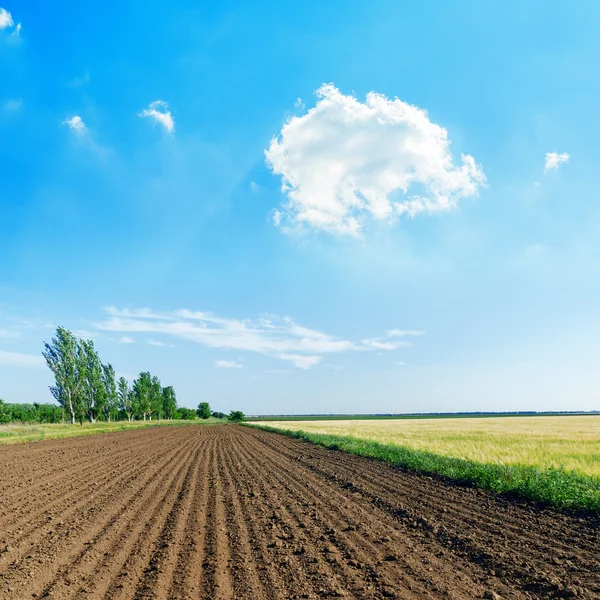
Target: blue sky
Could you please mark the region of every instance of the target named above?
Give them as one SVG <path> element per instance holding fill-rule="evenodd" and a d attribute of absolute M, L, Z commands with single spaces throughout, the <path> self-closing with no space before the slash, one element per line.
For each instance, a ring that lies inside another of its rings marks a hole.
<path fill-rule="evenodd" d="M 49 401 L 50 374 L 41 362 L 41 347 L 58 324 L 94 339 L 102 357 L 128 378 L 148 368 L 177 389 L 179 402 L 190 407 L 206 399 L 217 409 L 260 413 L 598 409 L 600 383 L 598 360 L 600 276 L 599 123 L 595 116 L 599 102 L 600 6 L 595 2 L 335 2 L 103 2 L 0 2 L 0 396 L 9 401 Z"/>

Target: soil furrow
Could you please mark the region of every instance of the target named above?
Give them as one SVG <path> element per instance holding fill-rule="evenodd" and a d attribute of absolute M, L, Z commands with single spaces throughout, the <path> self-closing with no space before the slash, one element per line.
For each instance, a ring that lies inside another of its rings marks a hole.
<path fill-rule="evenodd" d="M 42 598 L 126 599 L 270 600 L 340 598 L 417 600 L 423 598 L 599 599 L 600 593 L 600 520 L 598 516 L 574 515 L 500 497 L 438 478 L 421 475 L 276 434 L 231 425 L 155 428 L 83 438 L 0 447 L 0 471 L 5 467 L 0 485 L 0 599 Z"/>

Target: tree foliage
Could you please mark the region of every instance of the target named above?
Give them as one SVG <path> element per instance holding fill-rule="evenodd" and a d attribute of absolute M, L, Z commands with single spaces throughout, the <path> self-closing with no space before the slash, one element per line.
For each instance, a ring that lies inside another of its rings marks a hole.
<path fill-rule="evenodd" d="M 81 371 L 84 375 L 85 381 L 83 388 L 83 402 L 85 415 L 90 422 L 94 423 L 102 412 L 105 401 L 105 390 L 103 380 L 103 373 L 102 364 L 99 356 L 95 349 L 94 344 L 92 340 L 83 340 L 79 342 L 81 347 L 80 354 L 82 362 Z"/>
<path fill-rule="evenodd" d="M 109 422 L 118 416 L 118 396 L 115 371 L 112 365 L 110 363 L 102 366 L 102 381 L 104 389 L 104 419 Z"/>
<path fill-rule="evenodd" d="M 243 412 L 238 410 L 232 410 L 228 416 L 227 419 L 232 422 L 241 422 L 245 421 L 245 416 Z"/>
<path fill-rule="evenodd" d="M 195 420 L 197 416 L 196 412 L 195 410 L 184 407 L 179 407 L 177 410 L 177 417 L 178 419 L 187 420 Z"/>
<path fill-rule="evenodd" d="M 43 354 L 48 366 L 55 376 L 55 385 L 49 388 L 53 396 L 69 415 L 72 424 L 81 418 L 84 408 L 83 400 L 84 394 L 85 377 L 82 369 L 84 362 L 81 353 L 81 345 L 73 334 L 64 328 L 58 327 L 55 335 L 50 344 L 45 343 Z"/>
<path fill-rule="evenodd" d="M 175 392 L 173 386 L 168 386 L 163 388 L 162 389 L 162 409 L 164 418 L 169 419 L 169 420 L 175 418 L 177 409 L 177 404 Z"/>
<path fill-rule="evenodd" d="M 35 410 L 26 407 L 41 407 L 54 405 L 3 405 L 0 418 L 14 420 L 33 422 L 55 422 L 67 416 L 72 423 L 81 422 L 85 419 L 94 422 L 99 419 L 107 420 L 139 418 L 145 420 L 154 417 L 172 419 L 177 416 L 177 404 L 175 392 L 172 386 L 162 387 L 160 379 L 146 370 L 134 381 L 131 389 L 125 377 L 120 377 L 117 384 L 114 366 L 109 363 L 103 364 L 92 340 L 80 340 L 73 333 L 62 327 L 58 327 L 50 343 L 45 343 L 42 353 L 55 378 L 54 385 L 49 389 L 61 408 L 54 407 L 55 411 L 40 408 Z"/>
<path fill-rule="evenodd" d="M 1 398 L 0 401 L 0 424 L 5 424 L 10 422 L 11 420 L 11 415 L 10 410 Z"/>
<path fill-rule="evenodd" d="M 133 391 L 129 387 L 127 380 L 123 377 L 120 377 L 118 383 L 118 405 L 119 411 L 125 415 L 128 421 L 132 421 L 134 416 L 135 402 Z"/>
<path fill-rule="evenodd" d="M 204 419 L 209 419 L 211 416 L 211 410 L 210 406 L 208 402 L 201 402 L 198 406 L 197 410 L 197 414 L 199 418 Z"/>

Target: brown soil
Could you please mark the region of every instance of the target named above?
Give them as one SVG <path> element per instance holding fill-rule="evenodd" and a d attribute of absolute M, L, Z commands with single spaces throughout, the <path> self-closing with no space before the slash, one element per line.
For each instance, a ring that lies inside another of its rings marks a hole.
<path fill-rule="evenodd" d="M 255 599 L 330 598 L 600 598 L 600 523 L 596 517 L 573 516 L 514 502 L 483 492 L 395 469 L 379 463 L 333 451 L 271 433 L 234 426 L 200 427 L 189 426 L 149 429 L 82 438 L 0 447 L 0 599 L 53 598 Z"/>

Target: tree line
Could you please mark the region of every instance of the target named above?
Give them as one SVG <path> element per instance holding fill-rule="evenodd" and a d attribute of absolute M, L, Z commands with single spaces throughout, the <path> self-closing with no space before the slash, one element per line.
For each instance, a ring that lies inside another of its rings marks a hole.
<path fill-rule="evenodd" d="M 50 343 L 44 343 L 43 357 L 54 376 L 54 384 L 49 389 L 57 404 L 6 404 L 0 397 L 0 424 L 15 422 L 30 423 L 56 423 L 68 420 L 73 424 L 87 420 L 92 423 L 99 421 L 174 419 L 188 420 L 212 418 L 240 422 L 246 419 L 242 412 L 233 410 L 228 414 L 211 410 L 209 402 L 201 402 L 196 410 L 178 406 L 174 386 L 163 387 L 158 377 L 147 371 L 140 373 L 131 386 L 125 377 L 117 378 L 112 364 L 102 362 L 92 340 L 81 339 L 65 328 L 58 327 Z"/>
<path fill-rule="evenodd" d="M 175 391 L 172 386 L 163 387 L 158 377 L 147 371 L 141 373 L 131 386 L 123 376 L 117 380 L 113 366 L 102 362 L 92 340 L 79 339 L 71 331 L 59 326 L 50 343 L 44 343 L 43 355 L 46 363 L 54 375 L 55 383 L 50 388 L 51 393 L 61 408 L 63 419 L 68 418 L 72 424 L 88 420 L 93 423 L 99 420 L 108 421 L 125 419 L 129 420 L 173 419 L 179 416 Z"/>

